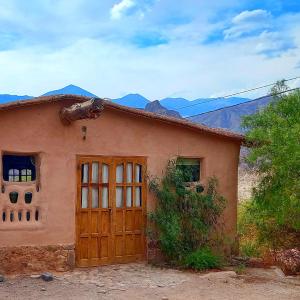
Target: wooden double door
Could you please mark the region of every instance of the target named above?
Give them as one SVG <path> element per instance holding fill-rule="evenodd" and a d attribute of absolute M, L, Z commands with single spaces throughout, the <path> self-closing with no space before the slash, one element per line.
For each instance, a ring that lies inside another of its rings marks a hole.
<path fill-rule="evenodd" d="M 146 215 L 146 198 L 147 194 L 145 177 L 146 165 L 146 159 L 143 157 L 102 157 L 78 157 L 76 224 L 76 260 L 77 266 L 95 266 L 103 264 L 131 262 L 145 259 L 145 237 Z"/>

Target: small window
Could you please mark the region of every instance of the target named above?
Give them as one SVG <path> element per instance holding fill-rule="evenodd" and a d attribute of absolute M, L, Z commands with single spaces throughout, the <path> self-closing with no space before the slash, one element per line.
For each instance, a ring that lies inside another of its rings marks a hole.
<path fill-rule="evenodd" d="M 182 172 L 184 176 L 184 181 L 187 182 L 196 182 L 200 180 L 200 159 L 186 158 L 179 158 L 176 163 L 176 168 L 182 171 Z"/>
<path fill-rule="evenodd" d="M 5 181 L 18 182 L 24 182 L 33 181 L 36 179 L 36 175 L 35 156 L 31 156 L 11 155 L 5 154 L 2 158 L 3 174 L 3 178 Z"/>

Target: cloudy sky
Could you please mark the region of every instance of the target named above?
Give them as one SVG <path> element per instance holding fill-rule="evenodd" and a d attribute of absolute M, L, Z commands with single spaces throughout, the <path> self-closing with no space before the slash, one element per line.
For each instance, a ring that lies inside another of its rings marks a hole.
<path fill-rule="evenodd" d="M 129 93 L 140 93 L 152 100 L 167 97 L 185 97 L 189 99 L 218 96 L 273 82 L 279 79 L 292 77 L 300 75 L 300 0 L 118 0 L 0 0 L 0 93 L 39 95 L 53 89 L 57 89 L 69 84 L 78 85 L 102 97 L 116 98 Z M 300 86 L 300 81 L 291 82 L 291 86 Z M 246 96 L 258 96 L 266 91 L 262 91 Z"/>

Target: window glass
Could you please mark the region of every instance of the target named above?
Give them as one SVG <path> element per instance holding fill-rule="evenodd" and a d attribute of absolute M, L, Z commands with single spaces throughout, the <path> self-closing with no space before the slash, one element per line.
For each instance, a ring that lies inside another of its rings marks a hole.
<path fill-rule="evenodd" d="M 93 187 L 92 190 L 92 208 L 98 208 L 99 206 L 99 191 L 98 187 Z"/>
<path fill-rule="evenodd" d="M 89 171 L 89 164 L 87 163 L 83 164 L 82 165 L 82 183 L 88 183 Z"/>
<path fill-rule="evenodd" d="M 184 181 L 187 182 L 195 182 L 200 180 L 200 159 L 184 158 L 179 158 L 176 163 L 176 168 L 179 169 L 182 173 L 184 177 Z"/>
<path fill-rule="evenodd" d="M 127 207 L 131 207 L 132 205 L 132 187 L 126 187 L 126 205 Z"/>
<path fill-rule="evenodd" d="M 83 208 L 87 208 L 88 206 L 88 188 L 86 187 L 82 187 L 81 196 L 81 207 Z"/>
<path fill-rule="evenodd" d="M 2 156 L 3 178 L 6 181 L 20 182 L 22 181 L 26 182 L 27 181 L 34 181 L 36 178 L 36 168 L 35 158 L 36 157 L 32 156 L 14 155 L 6 154 Z"/>
<path fill-rule="evenodd" d="M 31 181 L 32 179 L 32 173 L 30 169 L 22 169 L 21 172 L 21 180 L 22 182 Z"/>
<path fill-rule="evenodd" d="M 119 164 L 121 165 L 117 165 L 116 170 L 116 182 L 118 183 L 122 183 L 123 181 L 123 164 Z"/>
<path fill-rule="evenodd" d="M 108 208 L 108 187 L 105 187 L 105 185 L 102 189 L 102 208 Z"/>
<path fill-rule="evenodd" d="M 102 183 L 108 183 L 109 177 L 109 169 L 107 164 L 102 164 Z"/>
<path fill-rule="evenodd" d="M 97 162 L 93 162 L 92 165 L 92 183 L 98 183 L 99 166 L 99 163 Z"/>
<path fill-rule="evenodd" d="M 135 187 L 135 205 L 136 207 L 140 207 L 141 206 L 142 198 L 142 188 L 140 187 Z"/>
<path fill-rule="evenodd" d="M 116 190 L 116 207 L 119 208 L 123 207 L 123 187 L 117 187 Z"/>
<path fill-rule="evenodd" d="M 133 170 L 132 163 L 127 163 L 127 173 L 126 171 L 127 177 L 127 183 L 131 183 L 132 181 L 132 172 Z"/>
<path fill-rule="evenodd" d="M 142 166 L 138 164 L 136 164 L 135 167 L 135 182 L 139 183 L 142 182 Z"/>

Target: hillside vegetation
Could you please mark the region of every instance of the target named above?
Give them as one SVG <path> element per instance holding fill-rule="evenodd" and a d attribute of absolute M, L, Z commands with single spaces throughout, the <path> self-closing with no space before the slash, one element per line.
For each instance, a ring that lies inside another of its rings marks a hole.
<path fill-rule="evenodd" d="M 259 181 L 253 192 L 251 201 L 244 204 L 240 221 L 240 233 L 245 234 L 254 238 L 257 245 L 262 245 L 270 249 L 282 249 L 294 247 L 300 247 L 300 92 L 298 91 L 281 97 L 275 96 L 274 101 L 263 110 L 253 115 L 245 117 L 244 126 L 248 131 L 246 136 L 249 143 L 253 145 L 247 158 L 248 162 L 256 171 L 259 175 Z"/>

